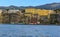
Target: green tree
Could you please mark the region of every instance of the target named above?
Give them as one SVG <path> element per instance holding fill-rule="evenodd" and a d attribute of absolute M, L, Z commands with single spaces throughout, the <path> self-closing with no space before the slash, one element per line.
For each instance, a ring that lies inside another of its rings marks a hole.
<path fill-rule="evenodd" d="M 56 24 L 60 24 L 59 23 L 57 19 L 58 18 L 60 9 L 53 10 L 55 11 L 55 19 L 54 23 Z"/>

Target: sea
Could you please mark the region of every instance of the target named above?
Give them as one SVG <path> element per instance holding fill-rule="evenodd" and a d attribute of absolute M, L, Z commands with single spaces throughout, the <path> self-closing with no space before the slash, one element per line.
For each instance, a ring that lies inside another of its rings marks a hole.
<path fill-rule="evenodd" d="M 11 24 L 0 24 L 0 37 L 60 37 L 60 26 L 54 25 L 19 25 L 15 24 L 17 25 Z"/>

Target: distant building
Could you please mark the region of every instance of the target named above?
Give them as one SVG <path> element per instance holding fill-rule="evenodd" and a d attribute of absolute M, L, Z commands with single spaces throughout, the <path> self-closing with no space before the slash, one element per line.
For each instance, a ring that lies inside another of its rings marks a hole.
<path fill-rule="evenodd" d="M 27 13 L 37 14 L 36 9 L 34 8 L 26 8 L 25 11 Z"/>
<path fill-rule="evenodd" d="M 20 16 L 19 10 L 10 10 L 6 11 L 8 10 L 3 10 L 2 17 L 3 15 L 3 23 L 19 23 L 19 18 L 20 20 L 19 14 Z"/>
<path fill-rule="evenodd" d="M 52 10 L 39 9 L 33 8 L 25 8 L 27 9 L 23 9 L 15 10 L 16 9 L 12 10 L 11 9 L 9 10 L 10 9 L 0 10 L 0 23 L 7 23 L 16 24 L 21 23 L 32 24 L 30 23 L 37 24 L 48 24 L 50 21 L 52 17 L 53 16 L 55 16 L 52 14 L 56 14 L 56 12 Z M 60 16 L 59 15 L 59 17 L 60 17 Z M 59 21 L 59 18 L 58 19 Z"/>

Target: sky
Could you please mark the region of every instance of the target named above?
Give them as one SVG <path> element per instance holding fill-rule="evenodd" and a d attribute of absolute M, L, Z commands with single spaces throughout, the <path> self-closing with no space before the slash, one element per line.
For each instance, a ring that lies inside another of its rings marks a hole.
<path fill-rule="evenodd" d="M 0 6 L 8 6 L 12 5 L 19 6 L 34 6 L 47 4 L 52 3 L 56 3 L 54 2 L 59 3 L 60 1 L 60 0 L 0 0 Z"/>

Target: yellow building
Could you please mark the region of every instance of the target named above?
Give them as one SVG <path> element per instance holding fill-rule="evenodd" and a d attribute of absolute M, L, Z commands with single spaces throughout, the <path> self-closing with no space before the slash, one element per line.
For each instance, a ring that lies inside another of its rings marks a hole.
<path fill-rule="evenodd" d="M 31 13 L 32 15 L 37 14 L 40 16 L 46 16 L 50 17 L 50 14 L 54 14 L 55 12 L 52 10 L 48 10 L 42 9 L 30 8 L 26 8 L 25 11 L 25 13 Z M 29 14 L 27 15 L 25 16 L 27 16 L 31 15 Z"/>
<path fill-rule="evenodd" d="M 38 15 L 42 16 L 46 16 L 54 12 L 52 11 L 54 10 L 46 10 L 42 9 L 41 11 L 41 9 L 37 9 L 36 12 L 38 12 Z"/>
<path fill-rule="evenodd" d="M 0 10 L 0 24 L 2 24 L 2 19 L 3 21 L 2 17 L 3 19 L 2 14 L 2 10 Z"/>
<path fill-rule="evenodd" d="M 25 11 L 25 13 L 28 13 L 37 14 L 36 9 L 34 8 L 26 8 Z"/>
<path fill-rule="evenodd" d="M 26 8 L 28 9 L 25 9 L 25 13 L 28 13 L 37 14 L 41 16 L 50 15 L 48 14 L 53 14 L 55 12 L 53 10 L 49 10 L 41 9 L 30 8 Z"/>
<path fill-rule="evenodd" d="M 48 15 L 49 14 L 49 10 L 43 10 L 37 9 L 37 11 L 38 15 L 43 16 Z"/>

